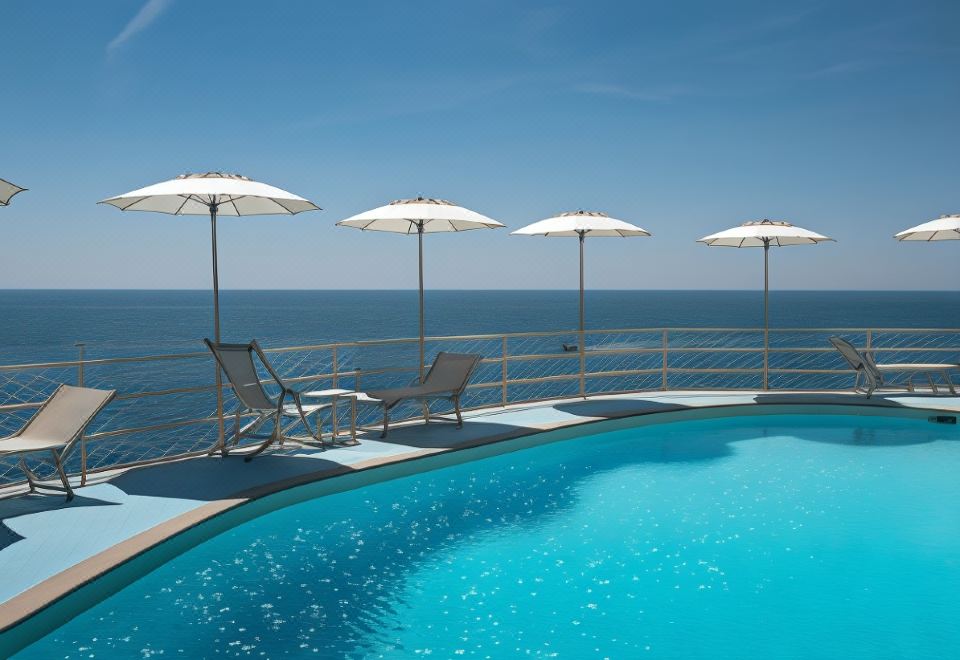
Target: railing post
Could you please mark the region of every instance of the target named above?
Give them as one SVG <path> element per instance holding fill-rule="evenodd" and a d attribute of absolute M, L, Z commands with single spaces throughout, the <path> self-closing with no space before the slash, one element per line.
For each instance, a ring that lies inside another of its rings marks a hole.
<path fill-rule="evenodd" d="M 338 366 L 338 352 L 337 347 L 335 344 L 332 348 L 332 387 L 337 388 L 339 383 Z"/>
<path fill-rule="evenodd" d="M 508 370 L 508 341 L 506 336 L 502 336 L 502 343 L 501 381 L 502 399 L 502 405 L 506 406 L 508 401 L 508 390 L 507 386 Z"/>
<path fill-rule="evenodd" d="M 80 485 L 85 487 L 87 478 L 87 459 L 86 436 L 82 431 L 80 436 L 81 462 L 81 478 Z M 79 387 L 84 387 L 84 370 L 85 344 L 82 342 L 75 342 L 78 352 L 78 364 L 77 383 Z"/>
<path fill-rule="evenodd" d="M 662 390 L 666 391 L 668 388 L 668 330 L 663 328 L 662 335 Z"/>
<path fill-rule="evenodd" d="M 765 391 L 769 389 L 769 332 L 768 328 L 764 328 L 763 362 L 762 389 Z"/>

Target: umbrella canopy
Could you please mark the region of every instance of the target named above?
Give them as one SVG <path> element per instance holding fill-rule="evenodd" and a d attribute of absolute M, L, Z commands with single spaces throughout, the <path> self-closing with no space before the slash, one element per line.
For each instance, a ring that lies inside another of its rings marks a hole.
<path fill-rule="evenodd" d="M 281 214 L 289 215 L 312 210 L 320 210 L 318 206 L 303 198 L 275 187 L 252 180 L 242 175 L 217 172 L 182 174 L 173 179 L 103 200 L 98 203 L 112 205 L 122 210 L 147 211 L 178 215 L 209 215 L 211 224 L 211 240 L 214 310 L 214 341 L 220 343 L 219 289 L 216 220 L 218 215 L 235 216 Z M 223 448 L 223 405 L 220 370 L 216 367 L 217 406 L 220 444 Z"/>
<path fill-rule="evenodd" d="M 447 200 L 418 197 L 417 198 L 396 200 L 386 205 L 350 217 L 337 223 L 338 226 L 347 226 L 365 230 L 407 234 L 463 231 L 482 228 L 500 228 L 505 226 L 490 218 Z"/>
<path fill-rule="evenodd" d="M 337 226 L 352 227 L 367 231 L 377 231 L 418 235 L 419 267 L 419 364 L 418 371 L 422 381 L 424 364 L 423 233 L 457 232 L 486 228 L 492 229 L 504 227 L 502 223 L 447 200 L 419 197 L 396 200 L 386 205 L 350 217 L 337 223 Z"/>
<path fill-rule="evenodd" d="M 512 232 L 512 235 L 559 237 L 579 237 L 580 274 L 579 289 L 579 321 L 578 348 L 580 356 L 580 394 L 585 395 L 585 348 L 584 335 L 585 327 L 584 294 L 584 241 L 587 236 L 610 237 L 650 237 L 650 233 L 639 227 L 624 221 L 612 218 L 603 212 L 578 210 L 573 212 L 566 212 L 534 223 Z"/>
<path fill-rule="evenodd" d="M 209 215 L 213 205 L 218 216 L 235 216 L 285 214 L 294 214 L 305 211 L 319 210 L 318 206 L 303 198 L 275 187 L 252 180 L 242 175 L 217 172 L 180 175 L 174 179 L 129 192 L 100 202 L 125 210 L 149 211 L 179 215 Z"/>
<path fill-rule="evenodd" d="M 513 235 L 520 235 L 560 237 L 597 236 L 612 237 L 631 237 L 635 236 L 646 237 L 652 235 L 643 229 L 624 221 L 612 218 L 602 212 L 580 211 L 566 212 L 534 223 L 512 232 Z"/>
<path fill-rule="evenodd" d="M 711 246 L 743 248 L 744 247 L 764 247 L 764 343 L 763 388 L 768 389 L 769 345 L 768 299 L 769 289 L 769 264 L 768 253 L 771 246 L 782 247 L 796 245 L 813 245 L 833 239 L 800 227 L 795 226 L 788 222 L 765 219 L 758 221 L 750 221 L 736 227 L 701 238 L 698 242 Z"/>
<path fill-rule="evenodd" d="M 901 241 L 927 241 L 925 242 L 960 239 L 960 213 L 951 215 L 943 215 L 939 218 L 897 233 L 894 237 Z"/>
<path fill-rule="evenodd" d="M 4 206 L 8 205 L 12 197 L 26 189 L 20 187 L 0 178 L 0 206 Z"/>
<path fill-rule="evenodd" d="M 763 220 L 746 222 L 739 226 L 701 238 L 697 241 L 711 246 L 732 247 L 764 247 L 773 246 L 782 247 L 796 245 L 805 245 L 834 240 L 818 233 L 795 226 L 788 222 L 765 219 Z"/>

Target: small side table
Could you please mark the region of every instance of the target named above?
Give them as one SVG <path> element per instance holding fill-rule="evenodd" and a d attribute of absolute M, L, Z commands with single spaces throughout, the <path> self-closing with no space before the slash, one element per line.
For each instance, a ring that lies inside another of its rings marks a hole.
<path fill-rule="evenodd" d="M 356 435 L 356 421 L 357 417 L 356 408 L 356 403 L 357 397 L 362 395 L 362 393 L 346 389 L 332 388 L 334 389 L 316 390 L 303 392 L 301 396 L 320 399 L 330 399 L 331 406 L 332 442 L 336 444 L 339 437 L 339 429 L 337 409 L 337 405 L 340 397 L 346 397 L 350 398 L 351 413 L 350 434 L 351 439 L 354 444 L 357 442 Z"/>

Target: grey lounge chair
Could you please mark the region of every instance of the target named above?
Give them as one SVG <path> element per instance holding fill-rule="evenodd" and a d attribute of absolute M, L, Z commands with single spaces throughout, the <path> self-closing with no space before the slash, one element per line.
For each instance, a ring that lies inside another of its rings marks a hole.
<path fill-rule="evenodd" d="M 861 376 L 866 380 L 866 394 L 868 399 L 875 390 L 885 385 L 884 374 L 893 373 L 909 374 L 907 385 L 909 392 L 914 390 L 912 379 L 915 374 L 925 374 L 934 393 L 940 393 L 933 375 L 940 374 L 952 395 L 956 394 L 955 387 L 950 377 L 950 371 L 960 368 L 960 365 L 943 363 L 897 363 L 877 364 L 869 353 L 862 354 L 849 342 L 839 337 L 833 336 L 829 340 L 857 373 L 857 378 L 853 390 L 858 392 Z"/>
<path fill-rule="evenodd" d="M 321 449 L 325 447 L 318 417 L 320 410 L 331 407 L 330 403 L 304 405 L 301 400 L 301 393 L 287 386 L 273 368 L 255 339 L 247 344 L 216 344 L 208 339 L 203 339 L 227 377 L 240 404 L 236 410 L 232 445 L 237 446 L 242 438 L 261 439 L 262 443 L 251 453 L 244 457 L 248 462 L 275 442 L 281 444 L 288 439 L 308 444 L 319 443 Z M 260 379 L 253 356 L 261 362 L 279 389 L 278 397 L 272 398 L 266 391 Z M 309 436 L 291 436 L 286 433 L 299 423 L 303 424 Z M 270 419 L 274 422 L 272 432 L 268 434 L 257 434 L 260 427 Z M 223 445 L 217 444 L 211 451 L 211 455 L 219 449 L 224 457 L 229 453 L 225 439 Z M 250 414 L 256 415 L 253 420 L 241 427 L 241 417 Z M 309 421 L 310 416 L 314 416 L 314 428 Z M 284 425 L 285 418 L 294 420 Z"/>
<path fill-rule="evenodd" d="M 61 384 L 18 432 L 0 440 L 0 455 L 20 455 L 20 467 L 26 476 L 31 492 L 46 489 L 65 493 L 68 502 L 74 497 L 64 466 L 64 461 L 90 422 L 116 395 L 115 390 L 102 390 Z M 50 451 L 62 486 L 41 483 L 39 478 L 26 464 L 23 455 L 40 451 Z"/>
<path fill-rule="evenodd" d="M 411 386 L 366 392 L 366 399 L 358 398 L 358 402 L 374 404 L 383 407 L 383 429 L 380 437 L 385 438 L 388 432 L 389 422 L 389 411 L 403 401 L 412 400 L 420 402 L 423 407 L 425 421 L 430 422 L 429 402 L 435 400 L 449 400 L 453 405 L 457 420 L 457 428 L 462 428 L 462 418 L 460 408 L 460 399 L 474 370 L 481 359 L 481 355 L 440 352 L 421 383 L 416 380 Z"/>

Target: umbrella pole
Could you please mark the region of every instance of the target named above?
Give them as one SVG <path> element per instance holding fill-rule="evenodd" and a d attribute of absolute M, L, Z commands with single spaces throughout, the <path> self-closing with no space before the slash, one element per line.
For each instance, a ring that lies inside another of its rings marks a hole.
<path fill-rule="evenodd" d="M 763 371 L 763 389 L 768 391 L 769 361 L 769 333 L 768 310 L 769 276 L 769 255 L 770 239 L 766 238 L 764 240 L 764 340 Z"/>
<path fill-rule="evenodd" d="M 424 294 L 423 271 L 423 233 L 424 227 L 422 221 L 417 224 L 418 233 L 419 281 L 419 350 L 418 373 L 421 384 L 424 379 L 424 372 L 425 350 L 424 344 L 425 340 L 424 321 Z"/>
<path fill-rule="evenodd" d="M 585 397 L 585 354 L 584 299 L 584 246 L 585 232 L 579 232 L 579 257 L 580 267 L 579 290 L 579 374 L 579 392 L 581 397 Z"/>
<path fill-rule="evenodd" d="M 217 204 L 210 203 L 211 231 L 213 290 L 214 314 L 214 342 L 219 345 L 221 339 L 220 328 L 218 272 L 216 223 L 217 213 Z M 226 456 L 224 428 L 222 381 L 220 365 L 214 360 L 217 403 L 217 425 L 218 441 L 222 455 Z"/>

